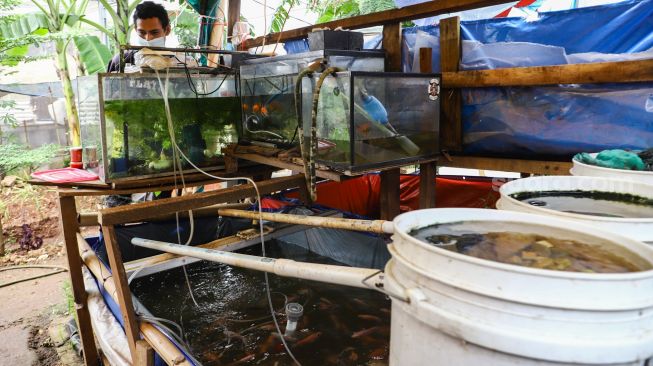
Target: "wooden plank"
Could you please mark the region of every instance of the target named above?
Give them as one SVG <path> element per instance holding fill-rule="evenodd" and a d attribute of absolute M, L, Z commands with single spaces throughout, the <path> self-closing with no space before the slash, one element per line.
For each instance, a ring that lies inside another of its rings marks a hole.
<path fill-rule="evenodd" d="M 440 148 L 449 151 L 462 151 L 462 100 L 461 91 L 449 88 L 443 86 L 441 93 Z M 454 17 L 441 20 L 440 25 L 440 34 L 441 68 L 442 72 L 458 72 L 461 55 L 460 17 Z M 445 77 L 443 75 L 442 79 L 444 84 Z"/>
<path fill-rule="evenodd" d="M 87 296 L 81 271 L 82 261 L 77 248 L 77 235 L 79 228 L 77 224 L 77 212 L 74 197 L 59 197 L 60 220 L 63 234 L 66 251 L 66 255 L 70 278 L 72 286 L 79 333 L 82 342 L 84 363 L 88 366 L 100 365 L 92 327 L 90 316 L 87 305 Z"/>
<path fill-rule="evenodd" d="M 136 343 L 137 354 L 136 355 L 135 362 L 133 362 L 133 365 L 138 366 L 154 366 L 154 350 L 146 340 L 138 340 Z"/>
<path fill-rule="evenodd" d="M 382 47 L 386 52 L 385 71 L 392 72 L 401 72 L 401 57 L 402 53 L 401 51 L 402 47 L 401 42 L 401 27 L 400 23 L 394 23 L 392 24 L 387 24 L 383 26 L 382 39 Z"/>
<path fill-rule="evenodd" d="M 145 192 L 168 191 L 181 187 L 180 182 L 175 188 L 175 184 L 163 185 L 150 184 L 146 179 L 140 185 L 129 188 L 114 189 L 106 190 L 100 190 L 88 188 L 80 188 L 76 189 L 70 188 L 63 188 L 58 191 L 61 196 L 94 196 L 107 195 L 128 194 Z M 223 177 L 232 177 L 239 176 L 250 177 L 260 174 L 268 169 L 268 167 L 258 165 L 256 169 L 252 167 L 247 170 L 240 170 L 235 173 L 226 173 L 217 175 Z M 211 178 L 205 176 L 204 180 L 198 181 L 186 182 L 186 187 L 193 187 L 211 184 L 218 182 L 218 180 Z"/>
<path fill-rule="evenodd" d="M 435 162 L 426 163 L 420 164 L 420 184 L 419 207 L 420 209 L 429 208 L 434 208 L 436 201 L 436 179 L 437 167 Z M 432 73 L 432 48 L 419 48 L 419 55 L 420 73 Z"/>
<path fill-rule="evenodd" d="M 540 161 L 534 160 L 512 159 L 491 158 L 483 157 L 459 156 L 451 156 L 452 162 L 445 159 L 440 159 L 439 164 L 441 166 L 502 171 L 517 172 L 525 172 L 534 174 L 553 175 L 570 175 L 569 171 L 572 166 L 572 162 Z"/>
<path fill-rule="evenodd" d="M 228 37 L 232 37 L 233 33 L 234 24 L 240 20 L 241 6 L 241 0 L 229 0 L 228 3 Z"/>
<path fill-rule="evenodd" d="M 400 170 L 398 169 L 387 170 L 380 173 L 380 218 L 383 220 L 393 220 L 400 212 L 399 204 L 400 198 Z"/>
<path fill-rule="evenodd" d="M 113 279 L 116 287 L 117 297 L 123 319 L 124 328 L 126 335 L 132 359 L 137 361 L 139 352 L 137 347 L 137 343 L 140 338 L 140 334 L 137 320 L 133 305 L 131 293 L 125 271 L 119 246 L 117 242 L 114 226 L 103 225 L 102 230 Z"/>
<path fill-rule="evenodd" d="M 232 155 L 240 159 L 247 160 L 284 169 L 288 169 L 294 172 L 303 173 L 304 169 L 302 165 L 296 164 L 278 159 L 273 157 L 267 157 L 259 154 L 241 153 L 234 153 Z M 339 182 L 347 178 L 342 174 L 329 170 L 324 170 L 316 169 L 316 175 L 321 178 Z"/>
<path fill-rule="evenodd" d="M 111 208 L 100 211 L 99 220 L 102 226 L 106 226 L 124 223 L 137 222 L 156 216 L 159 216 L 227 202 L 233 202 L 237 200 L 255 195 L 255 189 L 251 184 L 245 184 L 219 190 L 200 193 L 180 197 L 170 198 Z M 304 180 L 303 175 L 295 175 L 287 177 L 277 178 L 257 183 L 260 194 L 263 195 L 299 186 Z"/>
<path fill-rule="evenodd" d="M 443 70 L 442 74 L 444 87 L 451 88 L 505 86 L 525 86 L 571 84 L 611 83 L 640 82 L 653 81 L 653 59 L 644 60 L 611 62 L 549 66 L 509 68 L 490 70 L 482 70 L 449 72 L 453 70 Z"/>
<path fill-rule="evenodd" d="M 432 73 L 432 48 L 420 48 L 419 51 L 419 58 L 420 72 L 423 73 Z"/>
<path fill-rule="evenodd" d="M 495 5 L 511 3 L 511 1 L 501 0 L 436 0 L 391 10 L 390 10 L 322 23 L 316 26 L 333 28 L 341 27 L 347 29 L 359 29 L 368 27 L 393 23 L 399 23 L 404 21 L 429 17 L 444 14 Z M 304 27 L 286 31 L 280 33 L 273 33 L 250 40 L 244 43 L 246 48 L 261 46 L 265 39 L 265 44 L 276 43 L 278 38 L 281 42 L 288 40 L 306 37 L 309 32 L 316 27 L 312 25 Z"/>

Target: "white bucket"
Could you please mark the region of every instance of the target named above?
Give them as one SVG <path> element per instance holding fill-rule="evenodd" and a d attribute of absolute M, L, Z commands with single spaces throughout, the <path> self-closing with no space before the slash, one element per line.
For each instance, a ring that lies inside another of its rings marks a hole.
<path fill-rule="evenodd" d="M 392 256 L 385 269 L 385 288 L 390 293 L 407 295 L 409 303 L 393 296 L 390 365 L 559 365 L 563 364 L 604 365 L 641 365 L 653 355 L 653 270 L 619 274 L 598 274 L 565 272 L 535 269 L 489 261 L 437 248 L 408 235 L 411 230 L 439 223 L 467 221 L 487 221 L 518 224 L 521 231 L 574 240 L 598 243 L 617 243 L 640 255 L 646 261 L 653 263 L 653 248 L 632 239 L 554 218 L 515 212 L 481 209 L 430 209 L 415 211 L 400 215 L 394 221 L 395 233 L 390 248 Z"/>
<path fill-rule="evenodd" d="M 645 184 L 640 182 L 606 178 L 569 176 L 542 176 L 519 179 L 503 184 L 500 189 L 501 196 L 496 205 L 497 209 L 523 212 L 551 216 L 575 222 L 584 223 L 599 229 L 612 231 L 641 241 L 653 242 L 653 218 L 621 218 L 605 217 L 564 212 L 554 210 L 543 207 L 537 207 L 510 197 L 511 194 L 522 192 L 563 191 L 589 191 L 610 192 L 635 195 L 646 198 L 653 199 L 653 185 Z"/>
<path fill-rule="evenodd" d="M 653 184 L 653 171 L 639 171 L 616 169 L 608 168 L 587 164 L 580 162 L 575 159 L 572 159 L 573 165 L 569 172 L 574 176 L 592 176 L 614 178 L 640 182 L 649 184 Z M 599 153 L 592 153 L 591 156 L 595 158 Z"/>

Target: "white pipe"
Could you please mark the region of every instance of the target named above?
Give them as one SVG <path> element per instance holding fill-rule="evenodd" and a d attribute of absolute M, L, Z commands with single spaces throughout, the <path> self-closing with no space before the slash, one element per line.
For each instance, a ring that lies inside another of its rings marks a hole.
<path fill-rule="evenodd" d="M 299 262 L 287 259 L 279 259 L 249 255 L 181 245 L 170 243 L 139 238 L 134 238 L 130 241 L 133 245 L 175 254 L 182 255 L 244 268 L 273 273 L 280 276 L 297 278 L 354 287 L 371 289 L 363 282 L 366 278 L 370 278 L 380 273 L 377 269 L 373 269 L 352 267 Z M 377 278 L 370 282 L 378 282 Z"/>

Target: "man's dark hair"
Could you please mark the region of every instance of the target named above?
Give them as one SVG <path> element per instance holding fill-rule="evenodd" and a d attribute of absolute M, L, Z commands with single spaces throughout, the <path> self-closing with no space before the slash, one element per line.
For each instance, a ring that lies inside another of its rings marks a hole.
<path fill-rule="evenodd" d="M 137 20 L 138 19 L 147 19 L 155 17 L 159 19 L 162 26 L 164 30 L 169 26 L 170 22 L 167 11 L 162 5 L 155 3 L 151 1 L 145 1 L 136 6 L 135 11 L 133 15 L 133 21 L 135 25 Z"/>

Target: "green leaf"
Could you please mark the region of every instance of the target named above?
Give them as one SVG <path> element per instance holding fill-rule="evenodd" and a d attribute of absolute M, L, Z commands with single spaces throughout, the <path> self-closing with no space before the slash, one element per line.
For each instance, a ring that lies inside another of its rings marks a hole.
<path fill-rule="evenodd" d="M 72 38 L 79 52 L 81 60 L 85 68 L 89 74 L 94 74 L 106 70 L 108 63 L 112 56 L 110 50 L 103 44 L 101 42 L 97 36 L 80 36 Z"/>
<path fill-rule="evenodd" d="M 274 33 L 280 32 L 282 31 L 289 16 L 289 12 L 294 6 L 299 5 L 299 0 L 283 0 L 279 6 L 276 10 L 272 20 L 269 32 Z"/>
<path fill-rule="evenodd" d="M 18 38 L 32 33 L 40 29 L 47 29 L 49 24 L 46 15 L 39 13 L 29 14 L 15 16 L 12 21 L 5 23 L 0 23 L 0 38 Z"/>

